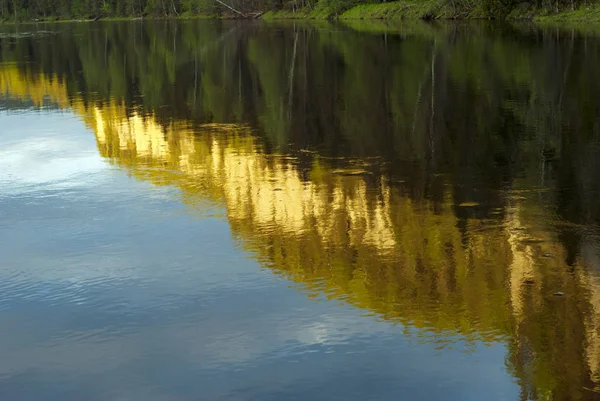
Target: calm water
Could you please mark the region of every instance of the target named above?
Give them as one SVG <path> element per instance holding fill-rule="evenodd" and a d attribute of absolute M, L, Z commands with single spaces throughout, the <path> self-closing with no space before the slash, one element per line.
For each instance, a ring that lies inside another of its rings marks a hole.
<path fill-rule="evenodd" d="M 190 21 L 186 22 L 67 24 L 0 28 L 0 392 L 1 400 L 145 400 L 599 400 L 600 396 L 600 37 L 571 30 L 483 24 L 368 23 L 304 25 Z"/>

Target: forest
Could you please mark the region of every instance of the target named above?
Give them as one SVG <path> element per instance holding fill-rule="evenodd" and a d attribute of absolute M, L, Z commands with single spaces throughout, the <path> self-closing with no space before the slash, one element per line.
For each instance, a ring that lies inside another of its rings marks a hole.
<path fill-rule="evenodd" d="M 572 12 L 579 9 L 586 10 L 596 10 L 599 2 L 592 0 L 412 0 L 388 2 L 384 0 L 0 0 L 0 22 L 72 20 L 88 20 L 92 21 L 104 18 L 176 18 L 180 17 L 255 18 L 266 12 L 280 12 L 286 18 L 335 18 L 348 11 L 358 9 L 352 18 L 387 18 L 454 19 L 477 18 L 530 18 L 534 14 L 555 14 L 563 11 Z M 376 13 L 367 14 L 362 13 L 364 5 L 370 7 Z"/>

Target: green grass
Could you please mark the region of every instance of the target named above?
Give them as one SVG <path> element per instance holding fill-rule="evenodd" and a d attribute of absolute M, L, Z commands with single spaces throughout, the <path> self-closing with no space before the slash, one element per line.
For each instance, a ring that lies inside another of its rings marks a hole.
<path fill-rule="evenodd" d="M 288 10 L 270 11 L 262 15 L 262 19 L 267 20 L 275 20 L 282 19 L 280 20 L 311 19 L 330 19 L 334 17 L 333 11 L 325 7 L 318 7 L 314 9 L 303 8 L 294 11 L 292 10 Z"/>
<path fill-rule="evenodd" d="M 350 7 L 337 15 L 331 8 L 323 7 L 312 10 L 305 10 L 269 12 L 263 18 L 268 19 L 329 19 L 352 20 L 383 20 L 406 19 L 490 19 L 489 12 L 477 7 L 461 6 L 461 1 L 456 1 L 457 6 L 454 10 L 446 0 L 410 0 L 381 3 L 361 4 Z M 600 22 L 600 7 L 591 7 L 570 11 L 554 12 L 547 10 L 540 10 L 527 3 L 522 3 L 509 10 L 497 10 L 497 19 L 516 20 L 532 20 L 542 23 L 550 22 L 563 23 L 575 23 Z"/>
<path fill-rule="evenodd" d="M 479 8 L 469 9 L 460 6 L 461 0 L 456 0 L 457 8 L 453 9 L 446 0 L 413 0 L 353 5 L 357 0 L 321 0 L 315 8 L 306 8 L 291 10 L 269 11 L 262 15 L 263 20 L 324 20 L 329 19 L 352 20 L 438 19 L 475 19 L 488 18 L 488 13 Z M 587 29 L 600 30 L 595 24 L 587 24 L 596 22 L 600 23 L 600 7 L 584 7 L 571 11 L 553 12 L 553 10 L 540 10 L 527 3 L 522 3 L 502 14 L 502 19 L 513 20 L 531 20 L 543 24 L 567 24 Z M 236 18 L 236 16 L 224 15 L 220 17 L 206 14 L 192 16 L 183 14 L 178 17 L 168 17 L 174 19 L 197 19 Z M 46 21 L 23 21 L 19 23 L 39 23 L 74 22 L 79 20 L 65 19 L 50 19 Z M 101 18 L 100 21 L 129 21 L 139 18 L 131 17 L 116 17 L 112 18 Z M 8 19 L 0 22 L 4 24 L 13 24 L 14 22 Z M 161 19 L 147 17 L 146 19 Z"/>
<path fill-rule="evenodd" d="M 572 24 L 592 22 L 600 22 L 600 7 L 591 7 L 570 11 L 555 12 L 537 9 L 529 3 L 521 3 L 510 9 L 486 11 L 480 6 L 468 6 L 469 2 L 456 1 L 457 8 L 452 8 L 447 0 L 418 0 L 396 1 L 381 3 L 361 4 L 352 6 L 353 0 L 340 0 L 349 7 L 337 15 L 331 7 L 322 6 L 312 10 L 303 10 L 270 12 L 264 15 L 264 19 L 329 19 L 352 20 L 383 20 L 406 19 L 490 19 L 490 12 L 499 19 L 514 20 L 532 20 L 542 23 L 550 22 L 557 23 L 563 22 Z"/>
<path fill-rule="evenodd" d="M 354 7 L 346 11 L 339 16 L 339 19 L 349 20 L 354 19 L 422 19 L 435 16 L 440 11 L 439 2 L 434 0 L 429 1 L 417 2 L 394 2 L 374 4 L 362 4 Z"/>
<path fill-rule="evenodd" d="M 571 23 L 594 22 L 600 22 L 600 7 L 584 7 L 571 11 L 565 11 L 557 13 L 541 13 L 534 17 L 534 21 L 539 22 L 548 23 L 553 22 L 551 23 L 566 22 Z"/>

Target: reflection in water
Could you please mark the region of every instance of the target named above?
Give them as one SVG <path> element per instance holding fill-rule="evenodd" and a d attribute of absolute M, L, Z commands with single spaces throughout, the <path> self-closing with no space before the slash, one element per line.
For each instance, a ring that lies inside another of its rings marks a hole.
<path fill-rule="evenodd" d="M 27 77 L 20 74 L 16 64 L 8 63 L 3 65 L 0 71 L 0 95 L 6 98 L 11 98 L 23 101 L 28 100 L 32 102 L 36 106 L 42 106 L 48 102 L 57 104 L 64 107 L 68 106 L 68 96 L 66 87 L 56 76 L 44 77 Z"/>
<path fill-rule="evenodd" d="M 207 198 L 225 206 L 231 227 L 243 246 L 254 254 L 268 267 L 299 283 L 310 293 L 323 293 L 376 313 L 384 318 L 435 333 L 435 342 L 443 342 L 457 333 L 467 340 L 510 341 L 517 369 L 532 369 L 526 375 L 543 375 L 553 371 L 576 383 L 586 376 L 585 372 L 568 373 L 573 367 L 588 364 L 592 375 L 598 370 L 596 324 L 588 319 L 581 327 L 583 338 L 574 340 L 567 335 L 545 340 L 539 336 L 553 332 L 557 321 L 576 321 L 571 308 L 594 308 L 588 297 L 599 298 L 600 288 L 585 272 L 573 278 L 561 262 L 565 257 L 562 246 L 546 234 L 545 219 L 528 221 L 527 214 L 536 213 L 535 204 L 528 204 L 517 197 L 503 218 L 495 220 L 470 219 L 465 234 L 460 232 L 449 193 L 445 203 L 435 208 L 429 201 L 412 201 L 382 177 L 374 179 L 364 165 L 359 175 L 356 168 L 334 169 L 318 157 L 307 172 L 300 171 L 294 157 L 267 154 L 245 126 L 213 124 L 191 129 L 182 122 L 162 127 L 153 118 L 126 114 L 122 107 L 113 105 L 91 110 L 100 153 L 138 177 L 160 185 L 173 185 L 181 188 L 183 199 L 193 207 L 194 198 Z M 535 382 L 532 392 L 548 390 L 565 384 Z M 559 290 L 566 292 L 566 299 L 556 300 L 553 293 Z M 576 359 L 565 361 L 566 354 Z"/>
<path fill-rule="evenodd" d="M 600 282 L 592 267 L 598 266 L 596 242 L 573 208 L 589 209 L 590 201 L 565 199 L 571 196 L 589 196 L 586 190 L 555 195 L 565 206 L 567 218 L 556 218 L 557 211 L 547 206 L 551 188 L 529 182 L 533 176 L 560 183 L 564 173 L 577 181 L 583 165 L 569 156 L 583 145 L 555 136 L 542 143 L 541 152 L 527 150 L 539 139 L 510 138 L 512 131 L 538 120 L 531 113 L 552 113 L 557 106 L 565 120 L 581 108 L 564 87 L 556 90 L 535 82 L 530 86 L 552 94 L 530 102 L 550 102 L 537 109 L 517 110 L 519 104 L 494 105 L 499 97 L 482 104 L 479 91 L 471 85 L 479 79 L 489 87 L 500 84 L 485 79 L 487 72 L 473 78 L 452 70 L 460 62 L 452 52 L 464 52 L 468 45 L 460 41 L 451 51 L 443 50 L 448 33 L 424 30 L 415 40 L 402 43 L 427 62 L 428 71 L 415 86 L 396 93 L 412 93 L 404 99 L 388 100 L 381 87 L 394 87 L 398 82 L 371 82 L 370 87 L 358 88 L 359 78 L 346 88 L 344 106 L 325 104 L 329 98 L 312 92 L 307 71 L 324 53 L 310 53 L 313 30 L 292 32 L 293 53 L 281 56 L 282 46 L 268 46 L 279 37 L 252 37 L 238 46 L 247 46 L 248 61 L 240 62 L 240 49 L 227 45 L 214 50 L 220 66 L 205 64 L 198 73 L 198 59 L 187 60 L 195 69 L 193 90 L 184 101 L 164 101 L 184 109 L 194 102 L 204 104 L 174 117 L 176 111 L 150 107 L 129 96 L 119 96 L 119 85 L 104 99 L 100 90 L 86 98 L 72 93 L 56 75 L 20 71 L 15 64 L 4 64 L 0 70 L 0 91 L 13 99 L 30 100 L 38 107 L 47 100 L 76 110 L 95 134 L 101 155 L 143 181 L 180 188 L 182 200 L 191 208 L 207 199 L 225 208 L 230 226 L 240 244 L 265 266 L 299 284 L 310 295 L 322 293 L 365 310 L 391 322 L 419 329 L 423 340 L 446 344 L 457 335 L 468 341 L 503 342 L 508 343 L 507 367 L 520 383 L 523 399 L 593 399 L 600 389 Z M 319 40 L 338 49 L 348 64 L 360 70 L 364 63 L 337 34 L 325 31 Z M 326 74 L 336 81 L 329 87 L 333 94 L 355 77 L 336 70 L 336 62 L 324 60 Z M 467 104 L 479 104 L 474 117 L 457 110 L 449 124 L 442 124 L 452 102 L 458 96 Z M 507 167 L 500 173 L 484 160 L 490 156 L 476 147 L 469 155 L 469 140 L 495 154 L 495 164 Z M 352 112 L 366 106 L 361 102 L 374 102 L 376 111 L 397 101 L 399 111 Z M 368 138 L 357 133 L 381 116 L 380 133 Z M 523 81 L 527 63 L 522 63 L 511 76 L 499 66 L 495 74 Z M 216 84 L 229 75 L 238 77 L 230 88 L 218 92 Z M 537 171 L 555 168 L 548 160 L 561 151 L 562 163 L 558 172 Z M 494 119 L 473 122 L 496 106 L 504 110 Z M 475 133 L 491 130 L 496 123 L 502 136 L 483 139 Z M 379 47 L 390 44 L 377 41 L 372 45 L 376 56 L 394 64 Z M 139 78 L 138 88 L 146 85 L 169 97 L 170 91 Z M 522 165 L 517 164 L 512 146 L 524 142 Z M 261 81 L 260 98 L 247 99 L 256 80 Z M 257 121 L 247 117 L 249 107 L 262 107 Z M 237 91 L 240 97 L 237 103 L 217 98 Z M 232 40 L 232 30 L 225 30 L 215 40 Z M 356 35 L 354 47 L 373 38 Z M 396 145 L 406 140 L 391 156 L 389 136 Z M 176 90 L 176 73 L 164 72 Z M 266 51 L 272 52 L 272 64 L 265 68 Z M 326 127 L 327 112 L 339 119 Z M 410 65 L 396 75 L 413 75 Z M 364 80 L 389 79 L 375 73 Z M 255 135 L 254 125 L 261 126 L 265 135 Z M 319 138 L 327 128 L 332 130 L 331 137 Z M 398 165 L 410 171 L 409 176 L 397 171 Z M 511 44 L 498 40 L 495 44 L 509 48 Z M 249 63 L 259 72 L 252 78 Z M 433 36 L 433 46 L 422 45 Z M 514 96 L 524 89 L 517 83 Z M 464 145 L 467 152 L 451 151 Z M 475 73 L 463 65 L 463 74 Z M 507 152 L 493 150 L 505 145 Z M 390 122 L 384 114 L 395 114 Z M 583 114 L 580 125 L 589 121 Z M 273 72 L 283 68 L 285 75 Z"/>

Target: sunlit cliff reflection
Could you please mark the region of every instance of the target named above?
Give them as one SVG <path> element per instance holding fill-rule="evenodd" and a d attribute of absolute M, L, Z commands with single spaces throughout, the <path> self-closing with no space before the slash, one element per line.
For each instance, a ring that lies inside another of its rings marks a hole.
<path fill-rule="evenodd" d="M 42 76 L 27 76 L 20 73 L 16 64 L 9 63 L 7 64 L 0 64 L 0 96 L 4 96 L 10 98 L 22 101 L 30 101 L 36 106 L 41 106 L 48 102 L 54 103 L 62 107 L 66 107 L 70 104 L 66 86 L 55 76 L 48 77 Z"/>
<path fill-rule="evenodd" d="M 75 108 L 96 135 L 100 154 L 140 179 L 180 188 L 183 201 L 194 208 L 198 199 L 207 199 L 223 207 L 238 242 L 265 266 L 299 284 L 310 295 L 324 294 L 374 313 L 384 319 L 416 329 L 423 339 L 444 343 L 450 338 L 484 342 L 503 341 L 510 347 L 506 365 L 520 382 L 524 399 L 576 399 L 593 399 L 600 380 L 600 281 L 585 268 L 594 260 L 581 258 L 572 266 L 565 265 L 566 251 L 547 225 L 548 215 L 525 196 L 507 196 L 507 206 L 495 219 L 469 218 L 461 231 L 450 188 L 440 206 L 425 200 L 415 201 L 374 168 L 378 161 L 332 160 L 312 155 L 309 167 L 300 165 L 299 157 L 269 153 L 245 125 L 212 124 L 196 126 L 184 121 L 159 122 L 158 118 L 129 111 L 114 100 L 102 105 Z M 16 96 L 41 102 L 47 92 L 55 102 L 66 102 L 66 93 L 54 78 L 16 79 L 10 66 L 0 71 L 0 88 Z"/>
<path fill-rule="evenodd" d="M 267 155 L 247 127 L 234 125 L 206 125 L 192 128 L 182 122 L 162 126 L 153 117 L 128 116 L 116 105 L 93 109 L 95 129 L 101 154 L 131 171 L 134 175 L 162 184 L 180 186 L 184 197 L 207 196 L 225 206 L 232 227 L 244 245 L 272 268 L 301 282 L 311 290 L 323 291 L 389 318 L 436 331 L 457 331 L 464 335 L 493 340 L 510 333 L 513 324 L 518 324 L 529 309 L 540 302 L 526 305 L 526 294 L 539 287 L 544 253 L 561 254 L 555 245 L 532 237 L 531 230 L 524 231 L 521 219 L 523 206 L 515 203 L 502 220 L 492 221 L 469 219 L 466 236 L 459 231 L 450 196 L 439 211 L 425 201 L 415 202 L 390 185 L 384 176 L 376 178 L 365 168 L 357 169 L 350 160 L 348 168 L 331 168 L 325 160 L 315 158 L 309 171 L 301 171 L 294 156 Z"/>

